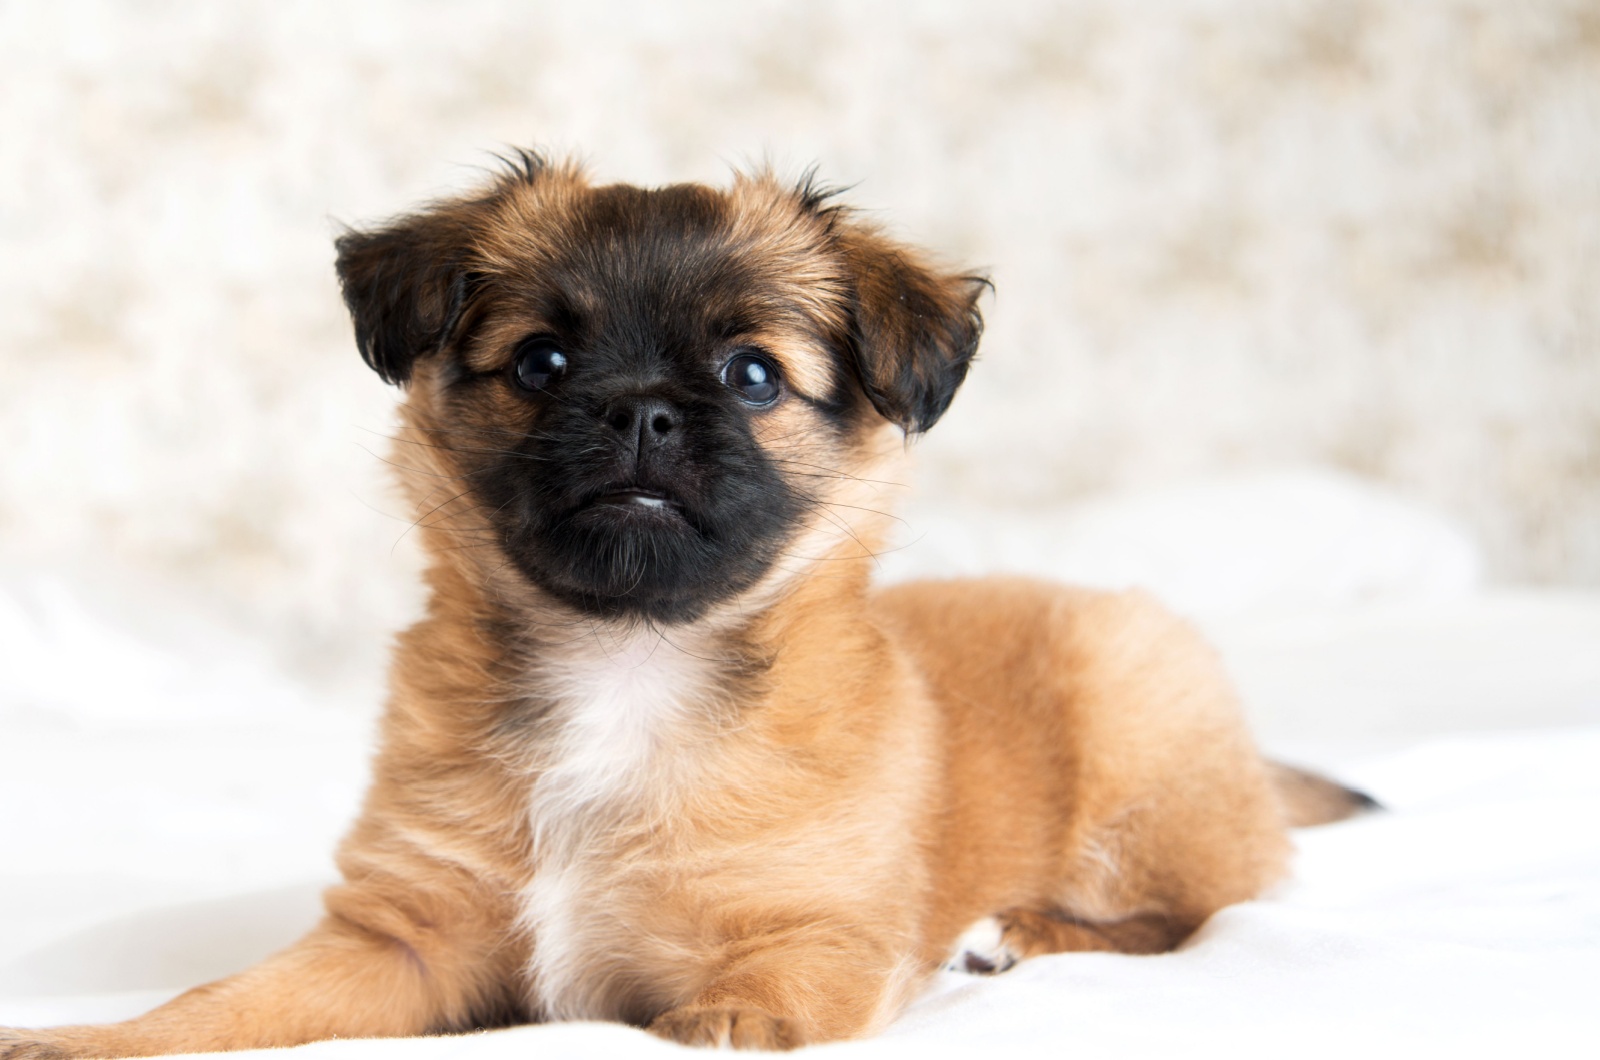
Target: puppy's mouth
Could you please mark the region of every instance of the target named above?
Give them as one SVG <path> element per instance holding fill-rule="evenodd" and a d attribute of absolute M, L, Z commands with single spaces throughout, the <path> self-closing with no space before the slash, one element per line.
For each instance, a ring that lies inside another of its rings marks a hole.
<path fill-rule="evenodd" d="M 671 511 L 681 513 L 681 506 L 667 494 L 661 491 L 637 486 L 627 486 L 607 490 L 601 493 L 592 500 L 591 505 L 600 505 L 634 507 L 649 510 Z"/>
<path fill-rule="evenodd" d="M 658 488 L 635 483 L 609 485 L 593 494 L 576 513 L 580 521 L 596 526 L 636 526 L 640 529 L 652 527 L 664 530 L 671 528 L 681 529 L 693 525 L 688 509 L 676 496 Z"/>

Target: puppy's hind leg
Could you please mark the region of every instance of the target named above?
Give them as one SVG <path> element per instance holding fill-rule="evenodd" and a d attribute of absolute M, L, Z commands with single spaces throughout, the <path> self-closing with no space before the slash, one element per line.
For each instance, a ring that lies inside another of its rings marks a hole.
<path fill-rule="evenodd" d="M 1016 909 L 997 916 L 1004 945 L 1022 957 L 1061 952 L 1110 952 L 1145 955 L 1168 952 L 1180 945 L 1195 929 L 1195 924 L 1175 920 L 1163 914 L 1139 914 L 1117 920 L 1096 922 L 1080 918 L 1059 910 L 1040 911 Z"/>
<path fill-rule="evenodd" d="M 1140 593 L 1065 595 L 1052 627 L 1060 683 L 1055 692 L 1071 748 L 1072 767 L 1064 772 L 1060 803 L 1069 808 L 1070 823 L 1051 882 L 1032 902 L 997 913 L 990 929 L 992 952 L 957 956 L 958 967 L 998 970 L 1024 956 L 1069 951 L 1159 954 L 1177 947 L 1219 908 L 1255 897 L 1284 873 L 1289 848 L 1284 811 L 1244 725 L 1237 700 L 1216 656 L 1194 630 Z"/>
<path fill-rule="evenodd" d="M 1073 662 L 1078 774 L 1074 781 L 1074 822 L 1052 907 L 1011 916 L 1019 946 L 1045 952 L 1073 949 L 1155 954 L 1176 948 L 1220 908 L 1255 897 L 1284 874 L 1290 849 L 1283 808 L 1245 726 L 1240 704 L 1216 654 L 1193 628 L 1138 592 L 1093 598 L 1081 604 L 1063 654 Z"/>
<path fill-rule="evenodd" d="M 955 955 L 945 967 L 973 974 L 995 974 L 1006 971 L 1021 960 L 1040 955 L 1069 952 L 1109 952 L 1143 955 L 1165 953 L 1177 947 L 1196 929 L 1194 924 L 1177 921 L 1162 914 L 1141 914 L 1110 921 L 1090 921 L 1057 909 L 1039 910 L 1015 908 L 978 922 L 958 939 Z"/>

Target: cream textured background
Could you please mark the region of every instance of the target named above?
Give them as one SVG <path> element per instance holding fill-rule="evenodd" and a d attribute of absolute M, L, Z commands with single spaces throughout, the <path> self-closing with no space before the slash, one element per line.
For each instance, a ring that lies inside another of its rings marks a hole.
<path fill-rule="evenodd" d="M 813 161 L 901 232 L 996 278 L 982 363 L 949 417 L 921 444 L 923 498 L 1000 510 L 1058 504 L 1107 488 L 1180 482 L 1192 476 L 1316 463 L 1380 480 L 1465 522 L 1501 580 L 1600 584 L 1600 3 L 1593 0 L 1240 0 L 971 3 L 354 3 L 100 4 L 9 0 L 0 14 L 0 565 L 142 572 L 228 604 L 312 670 L 327 669 L 416 606 L 403 515 L 386 490 L 381 460 L 393 396 L 358 362 L 330 270 L 336 222 L 374 220 L 473 181 L 501 143 L 581 149 L 600 177 L 638 182 L 723 179 L 730 165 L 766 156 L 794 172 Z"/>

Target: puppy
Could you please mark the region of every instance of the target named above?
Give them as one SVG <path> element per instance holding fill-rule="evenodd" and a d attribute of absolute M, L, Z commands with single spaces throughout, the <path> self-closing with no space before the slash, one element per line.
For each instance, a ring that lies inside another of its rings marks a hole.
<path fill-rule="evenodd" d="M 619 1019 L 681 1043 L 776 1049 L 873 1033 L 943 964 L 992 972 L 1033 954 L 1081 950 L 1153 953 L 1176 947 L 1218 908 L 1255 896 L 1284 872 L 1288 825 L 1336 819 L 1362 806 L 1356 792 L 1260 760 L 1219 663 L 1194 631 L 1142 594 L 1102 594 L 1017 579 L 913 584 L 877 591 L 868 581 L 907 438 L 933 427 L 961 384 L 979 342 L 981 277 L 947 273 L 854 216 L 809 181 L 793 188 L 765 175 L 735 177 L 731 188 L 593 186 L 578 169 L 525 154 L 482 191 L 338 240 L 338 271 L 362 356 L 386 380 L 406 387 L 395 456 L 429 556 L 427 616 L 399 638 L 371 792 L 343 847 L 321 925 L 267 962 L 120 1025 L 4 1033 L 0 1057 L 116 1057 L 284 1046 L 327 1038 L 423 1035 L 537 1020 Z"/>

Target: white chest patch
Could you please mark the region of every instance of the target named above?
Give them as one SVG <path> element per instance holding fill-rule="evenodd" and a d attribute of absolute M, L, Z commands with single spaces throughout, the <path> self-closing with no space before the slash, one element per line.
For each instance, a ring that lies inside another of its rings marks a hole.
<path fill-rule="evenodd" d="M 578 644 L 560 650 L 560 660 L 537 676 L 542 691 L 555 702 L 545 764 L 534 783 L 529 807 L 536 861 L 535 873 L 523 896 L 522 925 L 534 935 L 530 974 L 536 1009 L 555 1019 L 613 1017 L 603 993 L 608 978 L 599 955 L 610 956 L 624 940 L 613 938 L 615 924 L 604 907 L 598 877 L 607 864 L 617 827 L 660 818 L 687 777 L 683 738 L 704 722 L 704 711 L 716 693 L 717 667 L 648 631 L 619 635 L 602 631 Z"/>

